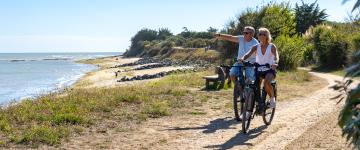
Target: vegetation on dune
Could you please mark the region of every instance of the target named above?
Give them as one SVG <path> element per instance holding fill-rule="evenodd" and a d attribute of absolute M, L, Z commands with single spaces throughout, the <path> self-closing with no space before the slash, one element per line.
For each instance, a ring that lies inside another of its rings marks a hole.
<path fill-rule="evenodd" d="M 155 30 L 145 28 L 140 30 L 131 40 L 131 45 L 129 49 L 123 54 L 128 57 L 137 56 L 149 56 L 147 57 L 159 56 L 167 54 L 173 47 L 194 48 L 201 48 L 209 46 L 214 44 L 216 39 L 212 39 L 213 37 L 213 33 L 217 31 L 217 29 L 211 27 L 205 32 L 199 32 L 191 31 L 184 27 L 182 32 L 174 36 L 167 28 L 162 28 L 157 31 Z"/>

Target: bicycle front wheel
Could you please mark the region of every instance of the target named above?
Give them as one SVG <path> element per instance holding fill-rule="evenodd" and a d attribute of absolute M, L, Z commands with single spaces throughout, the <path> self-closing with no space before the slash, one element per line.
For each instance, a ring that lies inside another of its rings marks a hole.
<path fill-rule="evenodd" d="M 248 129 L 249 129 L 252 117 L 253 108 L 254 106 L 254 102 L 255 94 L 253 89 L 251 88 L 245 88 L 244 93 L 245 101 L 244 105 L 244 109 L 242 111 L 242 129 L 243 133 L 247 133 Z"/>

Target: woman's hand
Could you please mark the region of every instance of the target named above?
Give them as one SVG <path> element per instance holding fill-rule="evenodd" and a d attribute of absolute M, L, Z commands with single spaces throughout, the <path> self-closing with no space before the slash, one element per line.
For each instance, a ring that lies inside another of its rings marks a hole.
<path fill-rule="evenodd" d="M 276 70 L 276 69 L 278 65 L 279 64 L 274 64 L 272 65 L 271 66 L 272 70 Z"/>

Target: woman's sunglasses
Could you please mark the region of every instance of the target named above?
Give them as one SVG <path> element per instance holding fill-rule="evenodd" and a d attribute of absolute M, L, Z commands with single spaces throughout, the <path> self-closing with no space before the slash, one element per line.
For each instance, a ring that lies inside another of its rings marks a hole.
<path fill-rule="evenodd" d="M 266 36 L 266 34 L 264 33 L 259 33 L 258 36 Z"/>

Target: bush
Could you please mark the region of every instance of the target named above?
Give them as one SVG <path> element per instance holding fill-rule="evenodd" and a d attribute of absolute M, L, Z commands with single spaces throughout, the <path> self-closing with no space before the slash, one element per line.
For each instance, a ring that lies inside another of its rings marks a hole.
<path fill-rule="evenodd" d="M 360 50 L 360 33 L 356 33 L 358 34 L 354 35 L 352 40 L 354 47 L 355 50 Z"/>
<path fill-rule="evenodd" d="M 303 54 L 305 50 L 305 41 L 301 38 L 296 36 L 292 37 L 291 37 L 284 35 L 280 35 L 274 42 L 278 49 L 279 55 L 279 70 L 296 70 L 303 58 Z"/>
<path fill-rule="evenodd" d="M 184 37 L 180 36 L 173 36 L 169 38 L 168 37 L 167 41 L 170 41 L 175 43 L 175 46 L 182 46 L 185 42 L 186 41 Z"/>
<path fill-rule="evenodd" d="M 357 34 L 353 36 L 352 41 L 352 42 L 354 53 L 355 54 L 356 51 L 360 50 L 360 33 L 357 33 Z M 357 55 L 354 55 L 351 57 L 351 59 L 353 63 L 358 62 L 360 61 L 360 57 L 357 57 Z"/>
<path fill-rule="evenodd" d="M 314 29 L 314 33 L 313 38 L 315 54 L 317 59 L 322 67 L 325 67 L 330 69 L 334 69 L 342 67 L 348 63 L 349 59 L 348 60 L 349 50 L 349 44 L 346 38 L 343 34 L 341 34 L 335 30 L 333 30 L 331 26 L 319 26 Z"/>
<path fill-rule="evenodd" d="M 301 65 L 306 66 L 310 65 L 315 63 L 314 54 L 314 45 L 312 43 L 309 43 L 305 44 L 303 55 Z"/>
<path fill-rule="evenodd" d="M 191 39 L 187 40 L 185 44 L 184 43 L 184 47 L 191 48 L 199 48 L 207 46 L 206 40 L 205 39 L 201 39 L 197 38 L 198 39 Z"/>
<path fill-rule="evenodd" d="M 124 55 L 130 57 L 135 56 L 141 53 L 144 48 L 144 41 L 152 41 L 157 39 L 157 36 L 158 32 L 154 30 L 148 29 L 145 28 L 145 29 L 140 30 L 135 36 L 131 38 L 131 44 L 130 49 L 125 52 Z"/>

